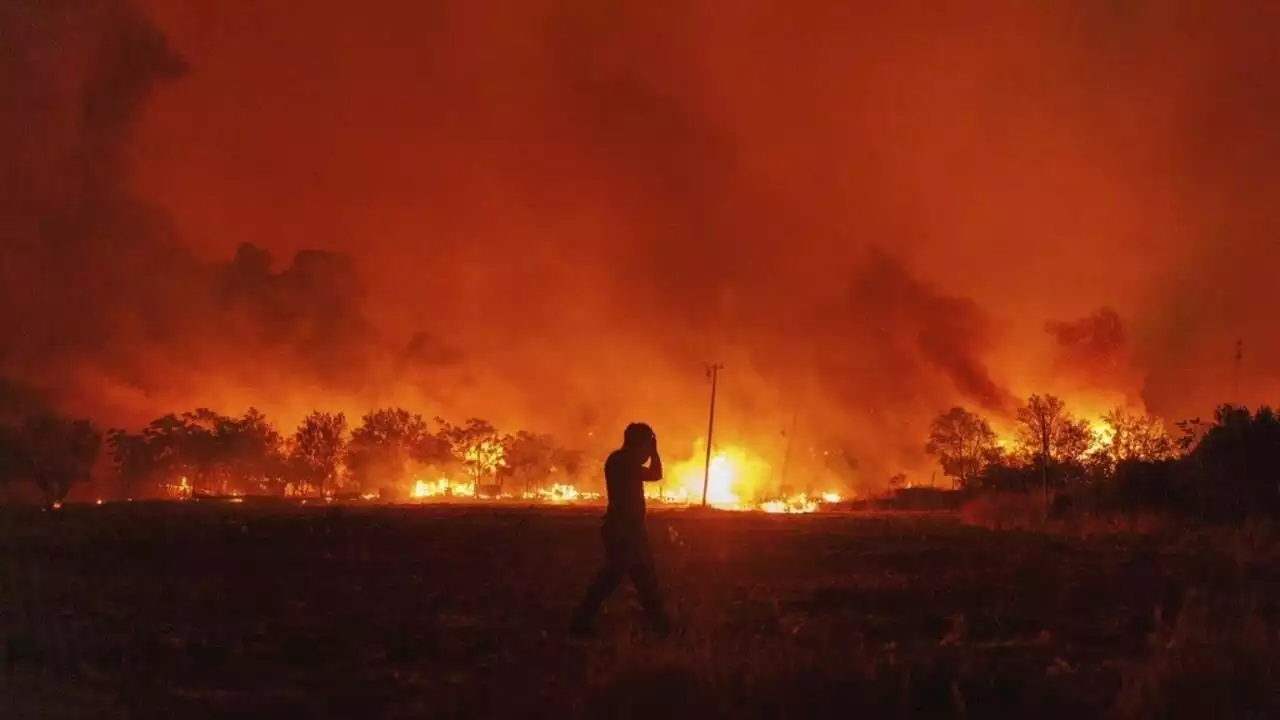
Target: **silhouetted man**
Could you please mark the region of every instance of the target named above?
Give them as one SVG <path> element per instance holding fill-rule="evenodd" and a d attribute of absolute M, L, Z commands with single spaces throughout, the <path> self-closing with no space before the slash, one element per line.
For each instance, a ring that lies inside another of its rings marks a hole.
<path fill-rule="evenodd" d="M 591 630 L 592 622 L 604 601 L 613 593 L 624 577 L 629 575 L 653 628 L 663 634 L 669 630 L 669 622 L 664 610 L 652 557 L 644 526 L 645 514 L 644 483 L 662 480 L 663 474 L 655 433 L 647 424 L 633 423 L 625 429 L 622 447 L 610 454 L 605 464 L 608 504 L 601 532 L 606 556 L 604 563 L 574 616 L 571 628 L 575 633 L 584 634 Z"/>

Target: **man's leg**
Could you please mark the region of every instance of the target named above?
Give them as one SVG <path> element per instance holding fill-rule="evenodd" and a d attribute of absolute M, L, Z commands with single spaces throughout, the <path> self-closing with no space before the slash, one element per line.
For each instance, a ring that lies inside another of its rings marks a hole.
<path fill-rule="evenodd" d="M 628 572 L 650 622 L 658 631 L 667 632 L 670 624 L 664 606 L 655 567 L 647 537 L 643 534 L 633 540 L 630 554 Z"/>
<path fill-rule="evenodd" d="M 573 629 L 581 631 L 587 629 L 603 603 L 616 589 L 626 574 L 627 568 L 625 548 L 606 531 L 604 535 L 605 561 L 587 591 L 573 618 L 572 625 Z"/>

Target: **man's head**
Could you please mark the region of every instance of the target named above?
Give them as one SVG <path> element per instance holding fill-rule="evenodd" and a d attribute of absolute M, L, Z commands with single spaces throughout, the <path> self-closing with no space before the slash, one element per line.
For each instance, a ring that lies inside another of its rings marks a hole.
<path fill-rule="evenodd" d="M 624 429 L 623 449 L 641 455 L 647 455 L 651 453 L 656 443 L 656 435 L 651 427 L 645 423 L 632 423 Z"/>

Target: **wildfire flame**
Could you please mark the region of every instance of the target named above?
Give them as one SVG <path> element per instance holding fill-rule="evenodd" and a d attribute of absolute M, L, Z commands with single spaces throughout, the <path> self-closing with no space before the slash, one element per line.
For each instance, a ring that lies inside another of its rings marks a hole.
<path fill-rule="evenodd" d="M 554 484 L 549 487 L 539 488 L 533 491 L 523 493 L 522 498 L 527 499 L 540 500 L 557 504 L 569 503 L 580 501 L 595 501 L 600 499 L 599 493 L 583 492 L 579 491 L 575 486 L 566 484 Z"/>
<path fill-rule="evenodd" d="M 1114 437 L 1115 431 L 1109 424 L 1100 420 L 1094 420 L 1089 423 L 1089 428 L 1091 436 L 1091 441 L 1088 450 L 1091 453 L 1102 450 L 1110 446 Z"/>
<path fill-rule="evenodd" d="M 760 509 L 767 513 L 785 514 L 810 513 L 817 511 L 818 503 L 803 494 L 789 498 L 761 502 Z"/>
<path fill-rule="evenodd" d="M 434 482 L 430 483 L 421 479 L 416 480 L 410 494 L 411 498 L 420 500 L 454 496 L 473 496 L 476 488 L 473 482 L 455 482 L 443 476 Z"/>
<path fill-rule="evenodd" d="M 478 443 L 466 447 L 463 453 L 463 459 L 471 474 L 476 477 L 492 475 L 498 471 L 498 469 L 506 466 L 505 449 L 501 443 L 491 440 L 484 440 Z"/>
<path fill-rule="evenodd" d="M 718 509 L 737 511 L 758 511 L 781 514 L 815 513 L 822 505 L 840 503 L 841 495 L 833 490 L 814 494 L 802 493 L 783 496 L 767 491 L 774 479 L 770 466 L 759 457 L 742 448 L 731 446 L 720 450 L 711 457 L 708 474 L 704 454 L 695 451 L 689 460 L 672 464 L 667 471 L 667 481 L 646 486 L 646 496 L 654 502 L 675 505 L 699 504 L 702 500 L 704 473 L 708 480 L 706 491 L 707 504 Z M 452 497 L 473 497 L 476 486 L 474 481 L 456 482 L 445 476 L 433 481 L 416 478 L 408 495 L 418 501 L 437 500 Z M 601 501 L 600 493 L 582 491 L 573 485 L 556 483 L 549 486 L 528 490 L 520 494 L 519 498 L 554 504 Z M 499 499 L 512 497 L 504 493 Z M 489 455 L 500 462 L 502 458 Z"/>
<path fill-rule="evenodd" d="M 671 479 L 646 494 L 650 499 L 665 504 L 688 504 L 701 502 L 704 478 L 707 482 L 706 495 L 708 505 L 723 510 L 746 511 L 757 510 L 770 513 L 815 513 L 823 503 L 840 503 L 841 495 L 830 490 L 811 497 L 806 492 L 782 497 L 769 495 L 767 490 L 773 478 L 770 466 L 758 457 L 741 448 L 731 446 L 718 451 L 712 457 L 708 467 L 705 463 L 705 454 L 700 458 L 697 451 L 689 461 L 675 464 L 668 474 Z"/>

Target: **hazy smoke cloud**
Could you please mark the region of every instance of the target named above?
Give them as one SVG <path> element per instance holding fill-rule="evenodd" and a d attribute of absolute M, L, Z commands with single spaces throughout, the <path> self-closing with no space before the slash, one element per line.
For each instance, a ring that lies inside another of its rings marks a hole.
<path fill-rule="evenodd" d="M 122 2 L 83 3 L 18 0 L 0 9 L 0 35 L 6 39 L 0 57 L 0 229 L 5 239 L 4 277 L 0 279 L 0 321 L 6 341 L 0 351 L 0 368 L 62 392 L 75 383 L 66 376 L 76 364 L 113 363 L 131 337 L 166 331 L 176 280 L 193 266 L 167 229 L 165 219 L 129 194 L 126 188 L 125 162 L 135 118 L 157 82 L 180 75 L 184 66 L 155 27 Z"/>
<path fill-rule="evenodd" d="M 0 7 L 0 105 L 0 230 L 6 238 L 0 299 L 1 371 L 51 393 L 63 405 L 129 422 L 182 406 L 262 407 L 290 421 L 315 406 L 352 412 L 387 403 L 612 441 L 620 422 L 647 419 L 686 446 L 705 431 L 704 361 L 724 361 L 719 434 L 779 461 L 782 431 L 799 412 L 800 443 L 833 438 L 853 454 L 868 485 L 898 470 L 928 471 L 919 450 L 930 416 L 958 402 L 1001 417 L 1028 392 L 1055 391 L 1089 412 L 1126 397 L 1178 418 L 1231 393 L 1235 339 L 1246 340 L 1237 383 L 1252 402 L 1280 389 L 1269 280 L 1278 270 L 1280 74 L 1272 48 L 1276 9 L 1191 2 L 988 6 L 814 2 L 784 10 L 766 3 L 516 1 L 501 10 L 474 3 L 383 0 L 356 14 L 347 3 L 150 3 L 22 0 Z"/>

